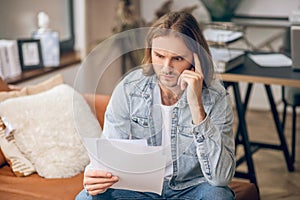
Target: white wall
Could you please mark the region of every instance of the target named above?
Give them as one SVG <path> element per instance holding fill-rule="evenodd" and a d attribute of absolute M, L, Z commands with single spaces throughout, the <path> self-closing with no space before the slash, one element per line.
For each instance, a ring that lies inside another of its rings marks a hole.
<path fill-rule="evenodd" d="M 107 37 L 111 36 L 114 23 L 114 17 L 117 4 L 118 0 L 109 0 L 111 1 L 103 0 L 88 0 L 86 6 L 87 11 L 86 13 L 87 43 L 88 47 L 92 47 L 96 45 L 102 40 L 107 38 Z"/>
<path fill-rule="evenodd" d="M 101 42 L 111 36 L 112 36 L 112 30 L 115 24 L 115 18 L 118 0 L 75 0 L 75 22 L 76 44 L 76 48 L 82 51 L 83 62 L 81 67 L 89 67 L 85 65 L 87 64 L 84 59 L 90 59 L 90 52 L 94 50 Z M 111 94 L 117 82 L 118 82 L 122 75 L 121 62 L 119 58 L 112 63 L 108 66 L 103 66 L 98 66 L 102 72 L 104 67 L 106 68 L 104 74 L 100 77 L 94 77 L 93 71 L 89 71 L 86 75 L 88 81 L 88 77 L 99 78 L 97 92 L 105 94 Z M 89 63 L 98 63 L 95 59 L 94 61 Z"/>
<path fill-rule="evenodd" d="M 83 53 L 82 54 L 83 59 L 86 55 L 87 50 L 86 49 L 86 0 L 74 0 L 74 28 L 75 40 L 75 44 L 74 46 L 75 50 L 79 50 Z"/>
<path fill-rule="evenodd" d="M 75 49 L 83 51 L 83 58 L 99 43 L 103 40 L 112 35 L 112 28 L 114 24 L 114 18 L 115 12 L 117 5 L 118 0 L 109 0 L 111 1 L 103 0 L 74 0 L 74 10 L 75 18 L 74 16 L 75 41 Z"/>
<path fill-rule="evenodd" d="M 47 13 L 49 16 L 49 28 L 53 30 L 58 32 L 61 39 L 67 39 L 70 35 L 70 31 L 68 28 L 69 21 L 68 10 L 68 0 L 52 0 L 51 2 L 46 0 L 38 0 L 40 1 L 32 0 L 21 1 L 19 0 L 0 0 L 0 12 L 1 26 L 0 31 L 1 39 L 8 39 L 27 38 L 31 38 L 32 32 L 38 30 L 38 25 L 37 14 L 42 11 Z"/>

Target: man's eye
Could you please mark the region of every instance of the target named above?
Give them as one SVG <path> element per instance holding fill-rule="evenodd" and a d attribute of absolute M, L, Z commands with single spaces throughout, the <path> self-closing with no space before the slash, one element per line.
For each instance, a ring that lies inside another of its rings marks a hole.
<path fill-rule="evenodd" d="M 181 57 L 175 57 L 174 60 L 178 61 L 182 61 L 184 59 Z"/>
<path fill-rule="evenodd" d="M 158 54 L 155 55 L 159 58 L 163 58 L 165 56 Z"/>

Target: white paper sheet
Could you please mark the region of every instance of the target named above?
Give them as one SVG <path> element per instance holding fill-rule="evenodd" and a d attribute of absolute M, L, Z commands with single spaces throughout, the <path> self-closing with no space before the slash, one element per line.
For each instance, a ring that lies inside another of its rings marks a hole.
<path fill-rule="evenodd" d="M 254 62 L 260 66 L 265 67 L 291 67 L 292 64 L 292 60 L 288 57 L 283 54 L 275 53 L 277 54 L 250 54 L 248 55 Z"/>
<path fill-rule="evenodd" d="M 240 56 L 245 54 L 245 51 L 243 50 L 234 49 L 218 48 L 211 47 L 209 48 L 210 50 L 212 55 L 212 59 L 215 61 L 229 62 L 230 61 Z"/>
<path fill-rule="evenodd" d="M 94 169 L 99 169 L 107 171 L 119 177 L 119 181 L 111 187 L 111 188 L 132 190 L 144 192 L 153 192 L 161 195 L 163 184 L 166 161 L 166 156 L 164 155 L 162 147 L 147 146 L 147 140 L 112 140 L 96 138 L 84 138 L 84 143 L 89 153 L 91 164 Z"/>

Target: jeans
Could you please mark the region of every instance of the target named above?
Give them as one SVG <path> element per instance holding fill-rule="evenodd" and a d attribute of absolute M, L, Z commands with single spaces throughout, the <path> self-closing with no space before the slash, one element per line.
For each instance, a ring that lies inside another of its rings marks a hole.
<path fill-rule="evenodd" d="M 161 200 L 197 200 L 232 200 L 236 198 L 232 190 L 228 187 L 221 187 L 213 186 L 206 182 L 181 190 L 172 190 L 168 185 L 168 181 L 164 182 L 163 190 L 161 196 L 155 193 L 147 192 L 140 192 L 127 190 L 115 189 L 109 189 L 105 192 L 94 196 L 89 195 L 84 189 L 77 195 L 76 200 L 134 200 L 156 200 L 154 199 Z"/>

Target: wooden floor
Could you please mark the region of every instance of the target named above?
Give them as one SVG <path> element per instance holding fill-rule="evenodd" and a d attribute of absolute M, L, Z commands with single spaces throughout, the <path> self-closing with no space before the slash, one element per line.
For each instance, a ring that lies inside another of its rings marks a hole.
<path fill-rule="evenodd" d="M 262 200 L 277 200 L 275 199 L 294 200 L 300 200 L 300 133 L 300 116 L 298 113 L 297 120 L 297 133 L 296 154 L 295 171 L 290 173 L 287 169 L 284 157 L 282 151 L 267 149 L 260 149 L 253 155 L 254 163 L 260 194 Z M 247 111 L 246 117 L 249 136 L 251 141 L 267 142 L 270 143 L 279 144 L 279 142 L 271 112 L 265 111 Z M 287 141 L 290 148 L 291 140 L 291 114 L 287 118 L 287 122 L 285 130 Z M 247 169 L 244 163 L 238 167 L 238 171 L 244 171 Z M 237 156 L 243 153 L 242 147 L 238 147 Z"/>

